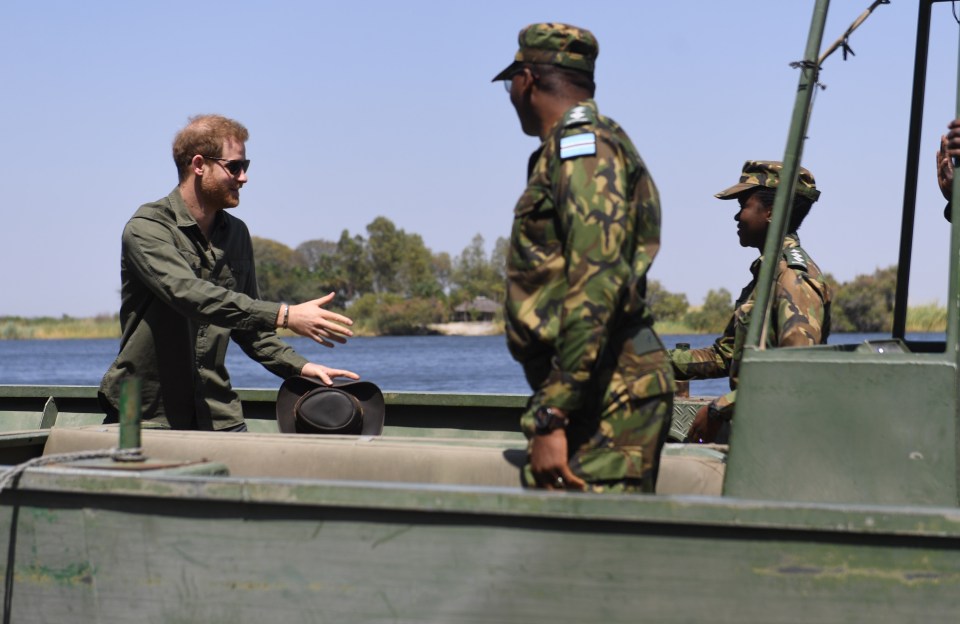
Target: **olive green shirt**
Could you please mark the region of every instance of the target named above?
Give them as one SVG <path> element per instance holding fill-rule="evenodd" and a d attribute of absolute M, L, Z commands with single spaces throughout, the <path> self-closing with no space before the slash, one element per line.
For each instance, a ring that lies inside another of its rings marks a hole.
<path fill-rule="evenodd" d="M 240 400 L 232 388 L 224 360 L 231 337 L 248 356 L 282 378 L 298 374 L 307 361 L 277 336 L 274 330 L 280 304 L 258 300 L 252 241 L 245 223 L 223 210 L 218 213 L 208 242 L 186 206 L 178 188 L 165 198 L 142 206 L 127 223 L 122 234 L 120 322 L 122 333 L 119 355 L 105 375 L 100 387 L 100 398 L 109 414 L 118 412 L 121 381 L 133 375 L 141 379 L 143 420 L 178 429 L 219 430 L 244 423 Z"/>

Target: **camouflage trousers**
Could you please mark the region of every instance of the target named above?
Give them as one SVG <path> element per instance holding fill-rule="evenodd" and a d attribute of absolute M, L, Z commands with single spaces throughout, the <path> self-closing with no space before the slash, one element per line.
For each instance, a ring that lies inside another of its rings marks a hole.
<path fill-rule="evenodd" d="M 611 337 L 606 356 L 601 358 L 584 408 L 570 414 L 570 423 L 566 430 L 569 453 L 569 466 L 575 474 L 587 482 L 589 491 L 647 493 L 654 492 L 660 461 L 660 454 L 670 428 L 673 409 L 673 376 L 669 357 L 650 328 L 635 328 Z M 521 428 L 530 440 L 534 434 L 534 413 L 540 405 L 540 395 L 534 393 L 521 420 Z M 533 384 L 550 370 L 543 362 L 525 365 L 528 380 Z M 522 476 L 525 487 L 533 487 L 535 483 L 528 462 Z"/>

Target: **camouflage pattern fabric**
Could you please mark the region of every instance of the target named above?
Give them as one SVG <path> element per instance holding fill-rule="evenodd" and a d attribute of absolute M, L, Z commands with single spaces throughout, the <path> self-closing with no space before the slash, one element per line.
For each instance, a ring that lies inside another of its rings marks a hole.
<path fill-rule="evenodd" d="M 669 432 L 673 408 L 673 394 L 668 394 L 640 399 L 631 396 L 627 406 L 608 397 L 593 433 L 582 442 L 574 430 L 568 431 L 570 446 L 576 449 L 569 461 L 570 468 L 576 474 L 587 481 L 587 491 L 595 493 L 653 493 L 658 475 L 660 454 Z M 531 440 L 533 435 L 533 411 L 527 411 L 522 421 L 522 428 Z M 521 474 L 524 487 L 537 487 L 528 462 Z M 649 431 L 658 426 L 660 432 L 652 445 L 649 439 Z M 628 380 L 620 375 L 614 386 L 630 387 Z"/>
<path fill-rule="evenodd" d="M 768 336 L 765 343 L 767 348 L 806 346 L 826 343 L 829 333 L 831 294 L 822 272 L 801 247 L 796 233 L 785 236 L 777 270 Z M 731 392 L 715 401 L 714 405 L 724 416 L 733 416 L 739 367 L 748 330 L 756 292 L 756 283 L 762 260 L 761 256 L 750 267 L 753 278 L 738 298 L 734 312 L 723 334 L 709 347 L 687 351 L 673 350 L 670 354 L 676 378 L 682 380 L 715 378 L 729 376 Z"/>
<path fill-rule="evenodd" d="M 742 192 L 759 187 L 775 189 L 780 185 L 780 174 L 783 168 L 782 161 L 745 161 L 739 183 L 714 195 L 720 199 L 734 199 Z M 820 191 L 816 189 L 814 177 L 807 169 L 800 167 L 794 193 L 806 197 L 815 202 L 820 197 Z"/>
<path fill-rule="evenodd" d="M 518 37 L 519 48 L 513 63 L 493 78 L 494 82 L 507 79 L 514 70 L 524 63 L 552 64 L 593 74 L 596 60 L 599 52 L 598 42 L 589 30 L 561 23 L 540 23 L 530 25 L 521 30 Z"/>
<path fill-rule="evenodd" d="M 598 114 L 594 100 L 587 100 L 568 110 L 529 159 L 528 184 L 516 207 L 507 264 L 508 288 L 505 312 L 508 345 L 512 355 L 523 367 L 534 393 L 521 425 L 532 436 L 532 413 L 541 405 L 563 408 L 571 418 L 567 434 L 571 454 L 570 466 L 580 477 L 600 488 L 618 487 L 615 483 L 628 482 L 650 492 L 659 460 L 659 447 L 669 427 L 674 386 L 670 359 L 652 328 L 653 318 L 644 301 L 645 276 L 659 248 L 660 222 L 659 195 L 645 166 L 627 135 L 615 122 Z"/>

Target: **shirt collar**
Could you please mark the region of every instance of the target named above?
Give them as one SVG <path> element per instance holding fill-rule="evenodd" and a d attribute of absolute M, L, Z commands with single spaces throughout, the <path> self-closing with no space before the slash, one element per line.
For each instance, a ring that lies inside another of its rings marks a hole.
<path fill-rule="evenodd" d="M 199 227 L 198 223 L 188 209 L 182 196 L 179 186 L 177 186 L 168 196 L 172 210 L 176 220 L 177 227 L 182 228 Z M 222 210 L 216 212 L 214 220 L 213 230 L 218 230 L 224 227 L 226 220 Z"/>

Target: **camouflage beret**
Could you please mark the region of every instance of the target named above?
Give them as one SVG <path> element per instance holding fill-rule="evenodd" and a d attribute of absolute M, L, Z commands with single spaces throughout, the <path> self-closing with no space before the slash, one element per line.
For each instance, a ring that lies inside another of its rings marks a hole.
<path fill-rule="evenodd" d="M 515 56 L 514 62 L 494 77 L 493 82 L 508 79 L 523 63 L 552 64 L 593 74 L 596 59 L 599 53 L 598 42 L 592 33 L 586 29 L 559 23 L 541 23 L 530 25 L 521 30 L 518 37 L 519 49 Z"/>
<path fill-rule="evenodd" d="M 726 200 L 733 199 L 741 193 L 758 187 L 777 188 L 780 183 L 780 175 L 783 165 L 781 161 L 746 161 L 743 168 L 739 183 L 715 195 L 715 197 Z M 801 196 L 806 197 L 816 202 L 821 192 L 816 189 L 814 177 L 811 172 L 801 166 L 794 193 Z"/>

